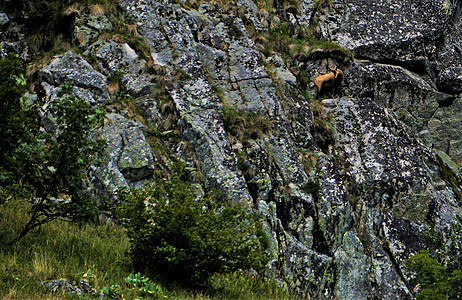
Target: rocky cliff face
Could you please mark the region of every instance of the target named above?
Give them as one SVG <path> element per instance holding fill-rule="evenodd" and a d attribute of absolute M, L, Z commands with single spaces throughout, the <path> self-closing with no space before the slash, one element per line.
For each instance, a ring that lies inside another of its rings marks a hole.
<path fill-rule="evenodd" d="M 249 203 L 262 216 L 272 259 L 268 270 L 299 294 L 321 299 L 411 299 L 416 294 L 404 262 L 413 252 L 429 247 L 419 234 L 425 224 L 433 224 L 447 239 L 451 233 L 450 226 L 462 216 L 459 165 L 462 160 L 461 122 L 462 58 L 460 23 L 462 6 L 458 1 L 428 0 L 405 0 L 263 1 L 241 0 L 228 1 L 120 0 L 120 8 L 126 21 L 125 39 L 113 31 L 116 24 L 102 10 L 81 10 L 66 14 L 67 35 L 77 49 L 57 56 L 33 75 L 37 96 L 46 102 L 55 98 L 63 83 L 73 80 L 76 94 L 95 106 L 105 105 L 109 112 L 105 129 L 101 133 L 109 144 L 103 167 L 93 171 L 95 195 L 114 196 L 119 186 L 141 186 L 157 170 L 168 169 L 168 155 L 187 161 L 191 170 L 191 183 L 199 190 L 221 189 L 232 201 Z M 20 11 L 7 2 L 0 16 L 1 56 L 14 51 L 27 60 L 30 55 Z M 316 77 L 335 67 L 342 69 L 345 75 L 342 86 L 318 98 L 313 82 Z M 239 123 L 230 123 L 228 113 L 240 115 Z"/>

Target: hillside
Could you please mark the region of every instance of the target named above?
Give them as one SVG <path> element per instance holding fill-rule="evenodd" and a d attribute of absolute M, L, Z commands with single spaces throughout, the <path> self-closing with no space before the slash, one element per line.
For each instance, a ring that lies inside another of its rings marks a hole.
<path fill-rule="evenodd" d="M 57 5 L 45 0 L 0 1 L 0 58 L 16 53 L 26 64 L 27 98 L 46 105 L 59 97 L 63 83 L 72 82 L 74 95 L 86 101 L 93 108 L 106 110 L 105 126 L 95 134 L 108 142 L 101 165 L 88 170 L 87 190 L 101 201 L 116 202 L 121 187 L 140 188 L 159 174 L 168 174 L 177 159 L 186 163 L 188 174 L 185 179 L 197 196 L 216 190 L 233 203 L 243 203 L 253 208 L 262 219 L 268 255 L 267 276 L 277 278 L 298 296 L 319 299 L 413 299 L 419 290 L 405 261 L 417 251 L 435 248 L 422 234 L 430 227 L 441 235 L 443 245 L 450 243 L 455 227 L 460 225 L 462 195 L 460 165 L 462 161 L 462 97 L 461 2 L 445 0 L 159 0 L 71 1 Z M 315 78 L 339 68 L 344 74 L 330 86 L 327 81 L 319 93 Z"/>

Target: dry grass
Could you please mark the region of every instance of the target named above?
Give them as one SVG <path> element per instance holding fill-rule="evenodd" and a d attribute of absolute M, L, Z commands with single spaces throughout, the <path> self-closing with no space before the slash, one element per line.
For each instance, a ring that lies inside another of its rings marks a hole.
<path fill-rule="evenodd" d="M 96 16 L 101 16 L 106 15 L 106 10 L 102 5 L 98 4 L 91 4 L 93 5 L 89 5 L 88 9 L 89 9 L 90 14 Z"/>
<path fill-rule="evenodd" d="M 76 16 L 80 16 L 84 8 L 81 3 L 75 3 L 65 9 L 63 13 L 63 16 L 72 16 L 72 15 Z"/>
<path fill-rule="evenodd" d="M 123 277 L 129 272 L 129 265 L 124 257 L 128 247 L 128 241 L 122 228 L 117 226 L 109 225 L 95 226 L 85 225 L 81 226 L 67 222 L 55 221 L 45 225 L 31 232 L 14 246 L 7 246 L 6 242 L 11 241 L 24 227 L 29 217 L 28 212 L 29 206 L 23 201 L 16 199 L 16 203 L 8 203 L 0 208 L 0 212 L 3 216 L 0 223 L 0 299 L 74 299 L 74 297 L 62 294 L 48 294 L 46 289 L 39 283 L 45 280 L 65 278 L 79 278 L 90 269 L 96 275 L 91 283 L 99 289 L 106 285 L 110 284 L 111 279 L 122 281 Z"/>

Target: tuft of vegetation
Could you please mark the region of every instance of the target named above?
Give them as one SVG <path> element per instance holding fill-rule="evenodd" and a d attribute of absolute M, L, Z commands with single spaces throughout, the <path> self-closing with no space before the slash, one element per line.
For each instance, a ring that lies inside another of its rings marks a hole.
<path fill-rule="evenodd" d="M 253 112 L 243 110 L 239 110 L 229 105 L 224 105 L 222 108 L 223 119 L 225 131 L 239 140 L 244 141 L 251 139 L 255 140 L 259 138 L 265 134 L 269 133 L 271 126 L 271 121 L 264 117 Z"/>
<path fill-rule="evenodd" d="M 246 274 L 239 272 L 232 272 L 234 273 L 222 274 L 216 274 L 211 277 L 209 281 L 211 295 L 221 299 L 241 299 L 245 300 L 270 299 L 277 299 L 281 300 L 290 299 L 295 299 L 289 292 L 286 286 L 282 285 L 279 285 L 277 281 L 272 279 L 266 279 L 258 275 Z"/>
<path fill-rule="evenodd" d="M 335 127 L 332 122 L 333 120 L 333 116 L 326 113 L 322 100 L 310 101 L 310 106 L 312 110 L 313 115 L 312 128 L 312 133 L 315 140 L 318 145 L 325 154 L 329 151 L 329 146 L 335 144 L 335 135 L 336 131 Z"/>
<path fill-rule="evenodd" d="M 187 73 L 187 72 L 183 70 L 178 68 L 174 68 L 172 71 L 172 74 L 171 74 L 174 79 L 174 81 L 183 80 L 187 80 L 191 79 L 191 75 Z"/>
<path fill-rule="evenodd" d="M 288 21 L 279 21 L 274 26 L 270 26 L 269 30 L 269 34 L 263 34 L 250 30 L 253 35 L 257 45 L 265 55 L 270 56 L 272 52 L 277 52 L 282 54 L 282 56 L 290 60 L 296 59 L 300 61 L 304 61 L 309 59 L 312 53 L 316 50 L 325 50 L 329 51 L 336 50 L 343 54 L 347 60 L 353 58 L 354 54 L 349 50 L 331 41 L 321 39 L 311 32 L 310 29 L 306 30 L 299 26 L 294 26 Z"/>

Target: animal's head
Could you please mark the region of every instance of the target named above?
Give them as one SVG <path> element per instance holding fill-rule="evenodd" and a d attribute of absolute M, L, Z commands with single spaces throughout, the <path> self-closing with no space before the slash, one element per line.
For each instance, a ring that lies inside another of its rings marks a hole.
<path fill-rule="evenodd" d="M 341 82 L 343 79 L 344 75 L 342 71 L 336 67 L 335 69 L 330 69 L 330 70 L 333 74 L 336 82 Z"/>

